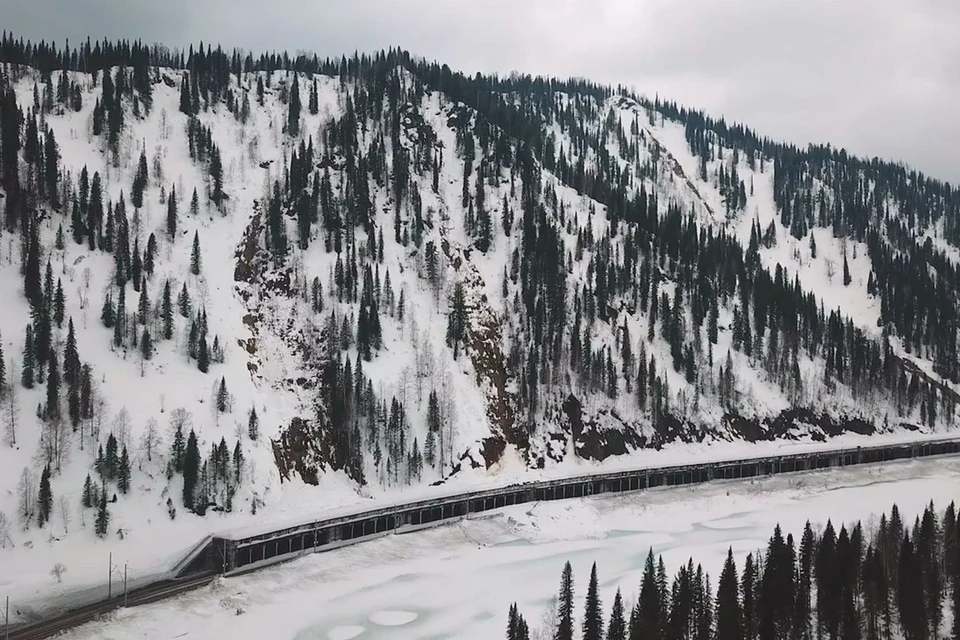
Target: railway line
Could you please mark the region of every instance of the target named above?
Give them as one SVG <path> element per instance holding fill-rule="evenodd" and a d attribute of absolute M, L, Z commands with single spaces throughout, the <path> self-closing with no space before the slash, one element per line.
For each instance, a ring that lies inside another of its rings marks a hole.
<path fill-rule="evenodd" d="M 491 489 L 439 496 L 425 500 L 383 506 L 285 526 L 267 526 L 211 536 L 197 546 L 193 554 L 178 564 L 175 578 L 160 581 L 129 593 L 85 606 L 42 621 L 9 629 L 9 640 L 38 640 L 91 621 L 122 606 L 136 606 L 166 599 L 209 584 L 218 575 L 234 575 L 254 571 L 310 553 L 321 552 L 395 533 L 404 533 L 508 506 L 530 502 L 581 497 L 606 493 L 640 491 L 657 487 L 674 486 L 879 463 L 917 458 L 960 454 L 960 437 L 904 443 L 828 450 L 695 464 L 643 468 L 519 484 Z"/>

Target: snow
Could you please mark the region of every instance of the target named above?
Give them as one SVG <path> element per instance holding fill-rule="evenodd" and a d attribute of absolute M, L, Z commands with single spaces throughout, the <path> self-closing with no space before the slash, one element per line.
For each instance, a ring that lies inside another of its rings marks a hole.
<path fill-rule="evenodd" d="M 597 561 L 603 603 L 607 612 L 618 587 L 629 604 L 635 597 L 648 547 L 663 555 L 669 572 L 691 557 L 716 579 L 729 546 L 741 567 L 746 554 L 763 548 L 777 522 L 788 532 L 798 534 L 807 520 L 818 530 L 831 518 L 837 527 L 860 520 L 868 530 L 877 524 L 878 515 L 896 503 L 908 522 L 931 500 L 941 509 L 957 497 L 960 460 L 943 458 L 701 485 L 509 507 L 490 515 L 403 536 L 392 536 L 330 553 L 314 555 L 257 573 L 218 581 L 213 586 L 164 602 L 123 611 L 65 634 L 70 640 L 178 637 L 180 633 L 212 638 L 292 637 L 301 640 L 356 637 L 473 639 L 497 637 L 502 633 L 509 604 L 515 601 L 532 626 L 538 626 L 542 608 L 556 591 L 563 562 L 570 559 L 574 570 L 578 617 L 581 613 L 584 585 L 591 563 Z"/>
<path fill-rule="evenodd" d="M 184 355 L 189 323 L 177 315 L 172 341 L 157 341 L 153 360 L 143 363 L 138 353 L 114 348 L 98 317 L 102 299 L 114 271 L 111 257 L 76 245 L 69 236 L 69 221 L 56 214 L 42 223 L 42 239 L 56 279 L 62 279 L 82 361 L 92 364 L 102 402 L 100 440 L 92 443 L 89 430 L 68 434 L 72 451 L 53 480 L 54 499 L 65 498 L 67 520 L 57 508 L 47 529 L 10 527 L 11 543 L 0 548 L 2 594 L 21 604 L 21 617 L 103 597 L 109 554 L 137 582 L 163 577 L 208 535 L 238 536 L 414 500 L 522 482 L 629 469 L 932 438 L 943 434 L 906 432 L 879 437 L 843 436 L 826 443 L 703 442 L 642 451 L 596 463 L 568 456 L 542 470 L 530 470 L 512 445 L 491 469 L 471 469 L 468 461 L 441 487 L 427 486 L 449 473 L 465 453 L 480 462 L 479 444 L 497 430 L 488 414 L 491 384 L 466 356 L 455 360 L 445 341 L 447 294 L 456 280 L 466 281 L 471 318 L 485 320 L 505 353 L 518 286 L 511 283 L 506 300 L 500 292 L 502 277 L 521 238 L 520 179 L 513 195 L 507 170 L 484 188 L 495 230 L 492 248 L 485 254 L 470 248 L 460 203 L 463 166 L 448 117 L 457 105 L 429 90 L 417 106 L 445 152 L 437 194 L 429 174 L 412 176 L 423 196 L 426 238 L 464 261 L 458 269 L 444 259 L 443 286 L 434 293 L 423 274 L 422 255 L 393 241 L 393 201 L 388 189 L 371 186 L 376 222 L 386 237 L 381 279 L 389 272 L 396 299 L 405 292 L 406 319 L 382 313 L 384 348 L 364 369 L 380 399 L 401 398 L 422 450 L 428 392 L 437 388 L 450 431 L 439 470 L 426 468 L 420 485 L 392 487 L 367 457 L 367 486 L 359 488 L 342 473 L 321 468 L 316 488 L 295 477 L 281 483 L 271 444 L 293 417 L 314 417 L 315 394 L 299 382 L 316 376 L 299 352 L 298 337 L 309 343 L 333 307 L 339 317 L 358 314 L 357 305 L 338 303 L 330 296 L 334 254 L 325 252 L 319 237 L 290 260 L 294 293 L 289 298 L 234 280 L 235 253 L 264 194 L 282 174 L 294 142 L 282 131 L 286 112 L 277 88 L 291 76 L 274 72 L 262 107 L 252 98 L 250 122 L 242 126 L 222 105 L 198 115 L 221 150 L 227 201 L 220 211 L 207 199 L 207 172 L 190 159 L 185 132 L 187 117 L 178 110 L 181 71 L 161 70 L 172 82 L 155 84 L 153 111 L 138 122 L 130 113 L 115 159 L 91 133 L 93 105 L 101 90 L 88 76 L 74 74 L 84 89 L 84 111 L 47 115 L 44 121 L 55 131 L 64 166 L 64 179 L 76 184 L 82 166 L 103 176 L 105 203 L 127 193 L 127 214 L 134 216 L 128 196 L 142 146 L 152 175 L 138 220 L 130 227 L 143 249 L 151 232 L 159 242 L 157 271 L 150 286 L 151 303 L 158 302 L 163 281 L 169 278 L 174 296 L 185 283 L 193 301 L 206 307 L 210 329 L 223 346 L 226 360 L 204 375 Z M 755 186 L 745 210 L 728 219 L 717 186 L 701 179 L 680 125 L 657 117 L 652 125 L 641 108 L 625 104 L 617 108 L 625 124 L 637 113 L 644 142 L 640 163 L 659 155 L 660 169 L 645 185 L 658 193 L 661 212 L 673 201 L 691 208 L 701 222 L 725 228 L 747 239 L 752 221 L 776 222 L 778 245 L 760 251 L 764 267 L 782 266 L 830 309 L 839 308 L 864 329 L 877 333 L 878 301 L 865 293 L 870 264 L 865 246 L 847 241 L 853 284 L 842 287 L 842 244 L 827 231 L 815 230 L 818 260 L 809 257 L 809 238 L 795 240 L 778 222 L 770 182 L 773 169 L 751 171 L 742 159 L 737 173 Z M 170 414 L 179 407 L 190 412 L 203 455 L 220 439 L 242 442 L 247 467 L 231 513 L 194 516 L 180 506 L 181 479 L 165 479 Z M 93 511 L 79 509 L 79 497 L 97 447 L 112 429 L 130 449 L 133 457 L 133 493 L 110 505 L 110 535 L 103 541 L 92 535 Z M 34 451 L 43 428 L 33 409 L 44 399 L 44 384 L 18 391 L 20 425 L 15 447 L 0 446 L 0 511 L 15 521 L 20 470 L 31 469 L 35 486 L 42 463 Z M 10 235 L 0 242 L 0 332 L 9 378 L 16 380 L 29 308 L 22 294 L 17 242 Z M 768 416 L 790 405 L 791 399 L 745 356 L 733 354 L 747 415 Z M 845 388 L 827 394 L 822 382 L 822 362 L 806 359 L 801 366 L 809 405 L 874 418 L 897 413 L 885 403 L 859 404 Z M 669 349 L 658 333 L 647 355 L 655 355 L 675 397 L 670 400 L 707 425 L 718 425 L 723 413 L 713 398 L 704 396 L 694 411 L 692 387 L 670 365 Z M 561 387 L 582 396 L 585 413 L 612 429 L 631 421 L 641 433 L 649 424 L 627 393 L 613 401 L 602 394 Z M 544 185 L 553 187 L 568 219 L 600 236 L 609 227 L 604 208 L 544 172 Z M 338 78 L 318 76 L 319 114 L 303 113 L 302 133 L 319 145 L 328 120 L 342 113 L 346 88 Z M 604 539 L 605 521 L 591 512 L 558 513 L 540 507 L 544 519 L 518 524 L 532 540 L 558 525 L 575 532 L 592 519 L 594 537 Z M 175 184 L 180 215 L 177 236 L 168 241 L 164 227 L 166 206 L 159 197 Z M 302 299 L 305 286 L 316 276 L 327 294 L 325 315 L 315 316 Z M 720 310 L 720 339 L 714 350 L 715 367 L 731 345 L 732 306 Z M 211 392 L 222 377 L 235 401 L 227 415 L 212 411 Z M 147 461 L 139 445 L 152 420 L 156 421 L 162 454 Z M 584 284 L 591 251 L 587 250 L 568 275 L 571 290 Z M 201 240 L 203 268 L 199 276 L 189 275 L 190 247 L 195 232 Z M 36 73 L 28 72 L 15 84 L 19 101 L 30 105 Z M 254 443 L 245 433 L 247 411 L 257 408 L 262 437 Z M 647 334 L 648 316 L 625 314 L 634 340 Z M 499 217 L 505 195 L 516 219 L 510 237 L 503 233 Z M 617 327 L 599 324 L 594 345 L 614 345 Z M 542 419 L 535 435 L 543 441 L 558 424 Z M 61 220 L 67 236 L 65 250 L 52 248 Z M 69 568 L 59 584 L 48 573 L 57 561 Z M 194 187 L 200 195 L 200 215 L 188 213 Z M 416 620 L 399 626 L 420 625 L 424 615 L 418 608 L 404 607 Z M 611 254 L 623 254 L 622 233 L 611 242 Z M 378 132 L 372 128 L 360 133 L 364 149 Z M 167 517 L 167 497 L 178 507 L 175 521 Z M 559 143 L 569 152 L 569 137 L 554 127 Z M 65 341 L 67 323 L 54 331 L 54 342 Z M 517 393 L 518 381 L 507 379 L 504 393 Z M 337 633 L 352 634 L 359 625 L 346 622 Z M 405 202 L 400 215 L 407 225 L 413 215 Z M 154 173 L 154 158 L 162 159 L 163 177 Z M 128 290 L 127 310 L 136 308 L 135 294 Z M 593 106 L 603 119 L 611 103 Z M 364 247 L 365 231 L 357 229 L 357 246 Z M 835 277 L 827 278 L 828 260 L 834 262 Z M 562 230 L 569 249 L 577 240 Z M 335 190 L 342 177 L 331 171 Z"/>

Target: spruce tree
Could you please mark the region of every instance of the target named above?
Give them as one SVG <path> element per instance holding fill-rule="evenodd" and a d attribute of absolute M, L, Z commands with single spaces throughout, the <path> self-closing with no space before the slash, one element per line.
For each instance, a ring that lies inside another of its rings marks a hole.
<path fill-rule="evenodd" d="M 148 170 L 145 150 L 141 150 L 137 171 L 134 178 L 131 193 L 131 202 L 136 209 L 142 208 L 143 204 L 143 195 L 148 182 Z"/>
<path fill-rule="evenodd" d="M 107 491 L 105 483 L 100 492 L 100 498 L 95 523 L 95 534 L 99 537 L 104 538 L 107 534 L 109 525 L 110 515 L 107 508 Z"/>
<path fill-rule="evenodd" d="M 318 89 L 316 80 L 312 80 L 309 101 L 309 110 L 312 115 L 317 115 L 319 111 L 318 96 Z"/>
<path fill-rule="evenodd" d="M 35 373 L 35 360 L 34 343 L 32 325 L 28 324 L 26 328 L 25 344 L 23 352 L 23 362 L 21 374 L 21 382 L 24 387 L 28 389 L 32 389 L 34 385 Z"/>
<path fill-rule="evenodd" d="M 130 487 L 131 473 L 130 460 L 128 454 L 127 447 L 124 445 L 120 459 L 117 480 L 117 484 L 119 491 L 123 494 L 127 494 Z"/>
<path fill-rule="evenodd" d="M 222 377 L 218 389 L 216 397 L 216 407 L 218 412 L 223 413 L 227 412 L 229 404 L 229 393 L 228 393 L 225 381 L 225 377 Z"/>
<path fill-rule="evenodd" d="M 606 640 L 628 640 L 627 629 L 621 592 L 618 587 L 614 600 L 613 607 L 607 631 Z"/>
<path fill-rule="evenodd" d="M 178 311 L 182 317 L 189 318 L 191 310 L 191 303 L 189 294 L 186 287 L 186 283 L 184 283 L 178 295 L 177 305 L 178 307 Z"/>
<path fill-rule="evenodd" d="M 465 295 L 462 283 L 458 282 L 455 284 L 453 293 L 451 299 L 447 325 L 446 338 L 447 345 L 453 349 L 453 356 L 456 360 L 459 354 L 460 348 L 466 337 L 468 321 L 468 313 L 466 307 Z"/>
<path fill-rule="evenodd" d="M 259 421 L 255 407 L 253 407 L 249 413 L 248 424 L 248 435 L 251 441 L 256 441 L 259 436 Z"/>
<path fill-rule="evenodd" d="M 716 640 L 738 640 L 743 637 L 742 614 L 740 604 L 738 578 L 731 547 L 728 551 L 727 558 L 720 576 L 718 587 L 716 607 L 716 627 L 715 636 Z"/>
<path fill-rule="evenodd" d="M 151 360 L 154 352 L 153 341 L 148 328 L 144 327 L 141 338 L 140 346 L 142 358 L 147 361 Z"/>
<path fill-rule="evenodd" d="M 586 599 L 586 606 L 582 628 L 583 632 L 583 640 L 603 640 L 603 622 L 602 607 L 599 596 L 596 563 L 594 563 L 591 570 L 591 574 Z"/>
<path fill-rule="evenodd" d="M 288 103 L 288 108 L 287 131 L 291 137 L 298 137 L 300 130 L 300 124 L 301 104 L 298 77 L 295 73 Z"/>
<path fill-rule="evenodd" d="M 93 506 L 93 487 L 90 474 L 88 473 L 85 480 L 82 495 L 82 507 L 89 508 Z"/>
<path fill-rule="evenodd" d="M 648 552 L 641 581 L 640 594 L 634 611 L 631 616 L 630 638 L 658 638 L 662 627 L 665 622 L 661 616 L 661 593 L 655 565 L 655 559 L 651 548 Z"/>
<path fill-rule="evenodd" d="M 197 362 L 199 370 L 204 373 L 208 373 L 209 369 L 210 358 L 205 334 L 200 336 L 198 350 Z"/>
<path fill-rule="evenodd" d="M 2 335 L 0 335 L 0 400 L 6 395 L 6 387 L 7 383 L 6 376 L 6 367 L 2 344 Z"/>
<path fill-rule="evenodd" d="M 193 275 L 198 276 L 201 270 L 201 257 L 198 233 L 195 231 L 192 247 L 190 265 L 190 271 Z"/>
<path fill-rule="evenodd" d="M 164 284 L 161 306 L 162 324 L 162 335 L 164 339 L 168 340 L 172 338 L 173 328 L 173 307 L 172 303 L 170 282 L 168 278 Z"/>
<path fill-rule="evenodd" d="M 574 589 L 572 568 L 569 562 L 566 562 L 563 570 L 559 594 L 557 616 L 557 626 L 554 638 L 556 640 L 573 640 L 574 628 Z"/>
<path fill-rule="evenodd" d="M 194 510 L 198 484 L 201 461 L 197 438 L 195 432 L 191 429 L 187 442 L 183 460 L 183 491 L 182 495 L 185 508 L 190 510 Z"/>
<path fill-rule="evenodd" d="M 169 239 L 173 241 L 175 237 L 177 229 L 177 210 L 175 186 L 171 185 L 170 193 L 167 200 L 166 230 Z"/>
<path fill-rule="evenodd" d="M 106 453 L 104 460 L 105 478 L 111 480 L 116 478 L 118 474 L 120 465 L 119 450 L 118 442 L 114 434 L 110 433 L 107 440 Z"/>
<path fill-rule="evenodd" d="M 180 92 L 179 110 L 184 114 L 191 115 L 194 113 L 193 103 L 192 103 L 188 73 L 185 72 L 182 77 Z"/>
<path fill-rule="evenodd" d="M 852 283 L 852 278 L 847 258 L 846 252 L 844 252 L 843 259 L 843 286 L 848 286 Z"/>
<path fill-rule="evenodd" d="M 37 523 L 41 529 L 50 519 L 53 504 L 53 500 L 50 482 L 50 467 L 46 464 L 41 475 L 39 490 L 37 496 L 38 506 Z"/>
<path fill-rule="evenodd" d="M 240 441 L 237 439 L 233 453 L 233 460 L 234 480 L 237 485 L 239 485 L 241 481 L 244 461 L 244 456 L 242 450 Z"/>
<path fill-rule="evenodd" d="M 59 400 L 60 392 L 60 378 L 56 355 L 51 352 L 49 359 L 47 378 L 46 400 L 45 415 L 48 420 L 57 420 L 60 416 L 60 404 Z"/>
<path fill-rule="evenodd" d="M 64 319 L 65 309 L 65 296 L 63 290 L 61 279 L 58 278 L 56 292 L 54 300 L 53 319 L 58 328 L 62 327 L 62 323 Z"/>
<path fill-rule="evenodd" d="M 758 626 L 758 615 L 756 597 L 757 572 L 752 554 L 747 554 L 741 580 L 743 621 L 743 639 L 750 640 L 757 638 Z"/>

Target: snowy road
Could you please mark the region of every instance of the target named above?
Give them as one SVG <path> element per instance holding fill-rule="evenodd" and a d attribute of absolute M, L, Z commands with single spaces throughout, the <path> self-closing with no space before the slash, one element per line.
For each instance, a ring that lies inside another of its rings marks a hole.
<path fill-rule="evenodd" d="M 579 606 L 591 562 L 597 561 L 604 603 L 608 606 L 618 585 L 629 603 L 638 587 L 643 561 L 649 547 L 663 554 L 671 573 L 691 555 L 716 578 L 728 545 L 740 556 L 763 545 L 778 521 L 787 532 L 798 532 L 808 518 L 813 524 L 861 519 L 869 527 L 875 515 L 897 502 L 908 521 L 931 499 L 941 508 L 960 495 L 960 459 L 946 458 L 767 478 L 510 507 L 483 517 L 412 534 L 392 536 L 224 581 L 170 601 L 117 613 L 106 621 L 79 628 L 65 636 L 74 640 L 145 638 L 270 638 L 298 640 L 488 638 L 501 636 L 508 605 L 515 599 L 535 628 L 545 604 L 555 591 L 564 560 L 573 562 Z"/>

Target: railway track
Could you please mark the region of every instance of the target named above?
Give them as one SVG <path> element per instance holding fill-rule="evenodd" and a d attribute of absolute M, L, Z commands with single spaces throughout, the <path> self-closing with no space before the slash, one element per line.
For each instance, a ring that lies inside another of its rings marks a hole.
<path fill-rule="evenodd" d="M 221 573 L 247 573 L 298 557 L 310 551 L 306 538 L 312 538 L 315 552 L 369 539 L 369 535 L 385 535 L 376 525 L 368 529 L 366 525 L 378 519 L 392 518 L 392 530 L 399 530 L 400 521 L 395 517 L 406 512 L 432 512 L 429 520 L 420 519 L 407 525 L 452 521 L 466 514 L 532 501 L 565 499 L 619 491 L 643 490 L 659 486 L 696 484 L 715 480 L 747 478 L 761 475 L 823 470 L 851 465 L 866 465 L 939 455 L 960 455 L 960 438 L 944 438 L 939 440 L 918 441 L 739 460 L 714 461 L 693 465 L 671 465 L 536 482 L 445 496 L 428 501 L 399 503 L 287 529 L 275 529 L 243 539 L 207 538 L 207 557 L 197 556 L 199 564 L 192 561 L 179 569 L 181 577 L 165 580 L 131 591 L 125 599 L 122 595 L 78 608 L 45 620 L 24 624 L 9 630 L 9 640 L 40 640 L 94 620 L 123 606 L 136 606 L 160 601 L 209 584 Z M 238 561 L 217 544 L 237 546 L 242 541 L 244 546 L 259 545 L 264 550 L 272 545 L 273 553 Z M 319 528 L 338 528 L 343 535 L 318 547 L 316 537 L 312 532 Z M 458 511 L 453 505 L 462 504 L 465 510 Z M 0 640 L 7 639 L 0 628 Z M 287 547 L 283 549 L 280 541 L 286 541 Z"/>
<path fill-rule="evenodd" d="M 82 607 L 44 621 L 22 625 L 16 628 L 11 628 L 9 635 L 10 640 L 40 640 L 77 626 L 97 620 L 101 616 L 124 606 L 124 597 L 120 595 L 107 600 Z M 126 606 L 137 606 L 151 603 L 178 595 L 204 586 L 213 581 L 215 575 L 207 574 L 180 580 L 165 580 L 128 593 L 126 600 Z"/>

